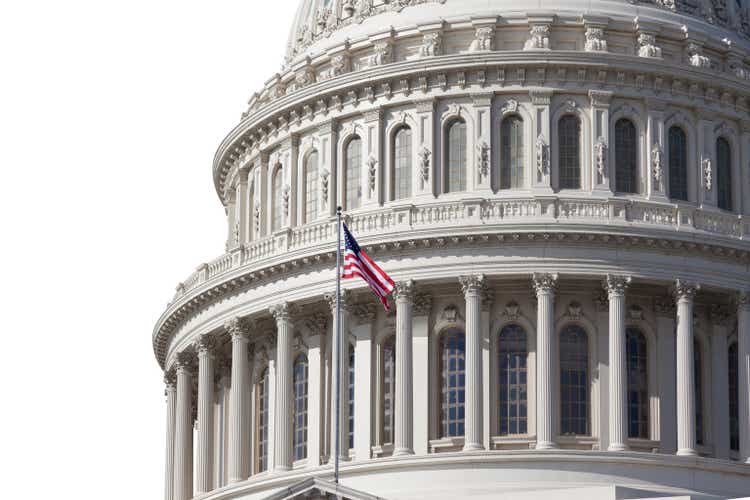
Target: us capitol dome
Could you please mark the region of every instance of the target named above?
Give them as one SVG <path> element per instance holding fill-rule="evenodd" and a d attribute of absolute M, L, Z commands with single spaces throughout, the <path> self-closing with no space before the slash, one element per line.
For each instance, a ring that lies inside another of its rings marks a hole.
<path fill-rule="evenodd" d="M 165 499 L 431 499 L 610 500 L 655 498 L 728 499 L 750 494 L 750 0 L 303 0 L 294 19 L 281 72 L 271 76 L 218 148 L 213 165 L 214 186 L 227 218 L 226 252 L 189 274 L 154 327 L 152 347 L 165 375 L 167 410 Z M 346 280 L 342 294 L 341 343 L 332 342 L 338 205 L 361 246 L 397 282 L 390 313 L 382 309 L 362 280 Z M 342 384 L 340 482 L 333 482 L 335 380 Z"/>

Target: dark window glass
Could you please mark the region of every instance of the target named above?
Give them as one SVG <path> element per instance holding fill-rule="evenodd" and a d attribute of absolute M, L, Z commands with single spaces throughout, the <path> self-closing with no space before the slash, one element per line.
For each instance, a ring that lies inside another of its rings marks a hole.
<path fill-rule="evenodd" d="M 733 343 L 728 350 L 728 364 L 729 386 L 729 416 L 730 446 L 731 450 L 739 451 L 740 432 L 739 431 L 739 382 L 738 369 L 739 365 L 738 350 L 738 343 Z"/>
<path fill-rule="evenodd" d="M 412 133 L 410 128 L 406 127 L 402 127 L 396 134 L 394 138 L 394 191 L 393 195 L 395 200 L 409 198 L 411 194 L 412 160 Z"/>
<path fill-rule="evenodd" d="M 269 387 L 269 376 L 267 367 L 263 372 L 257 386 L 257 463 L 259 472 L 268 470 L 268 442 L 269 420 L 269 397 L 268 393 Z"/>
<path fill-rule="evenodd" d="M 466 190 L 467 134 L 465 121 L 457 120 L 448 126 L 447 137 L 447 154 L 446 156 L 448 163 L 445 192 L 458 192 Z"/>
<path fill-rule="evenodd" d="M 560 186 L 561 189 L 580 189 L 581 183 L 580 128 L 580 121 L 576 116 L 570 115 L 566 115 L 561 118 L 558 124 L 558 138 Z"/>
<path fill-rule="evenodd" d="M 393 443 L 394 435 L 395 399 L 395 336 L 392 336 L 383 343 L 382 349 L 383 395 L 382 407 L 383 429 L 383 444 Z"/>
<path fill-rule="evenodd" d="M 615 191 L 622 193 L 635 193 L 638 191 L 637 186 L 637 141 L 636 128 L 632 121 L 625 119 L 619 119 L 615 125 L 615 173 L 616 181 Z"/>
<path fill-rule="evenodd" d="M 703 405 L 702 382 L 702 346 L 700 341 L 696 338 L 694 340 L 694 373 L 695 395 L 696 430 L 696 440 L 697 444 L 704 444 L 703 436 L 704 432 Z"/>
<path fill-rule="evenodd" d="M 501 189 L 520 188 L 524 186 L 524 161 L 523 122 L 521 118 L 516 116 L 512 116 L 503 120 L 501 127 L 501 166 L 500 185 Z"/>
<path fill-rule="evenodd" d="M 527 434 L 527 409 L 528 405 L 527 384 L 527 363 L 528 359 L 527 344 L 527 336 L 525 330 L 518 325 L 507 325 L 500 331 L 498 345 L 498 386 L 499 390 L 498 405 L 499 431 L 501 435 Z"/>
<path fill-rule="evenodd" d="M 669 158 L 669 197 L 673 199 L 688 201 L 687 164 L 687 138 L 683 129 L 674 125 L 669 130 L 668 136 Z"/>
<path fill-rule="evenodd" d="M 634 328 L 627 328 L 626 333 L 627 350 L 626 351 L 628 375 L 627 381 L 628 393 L 628 435 L 632 438 L 649 439 L 649 409 L 647 355 L 647 344 L 645 334 Z"/>
<path fill-rule="evenodd" d="M 565 435 L 589 435 L 589 375 L 588 338 L 584 329 L 577 325 L 570 325 L 563 329 L 560 335 L 560 371 L 561 433 Z"/>
<path fill-rule="evenodd" d="M 718 206 L 722 209 L 732 211 L 732 194 L 731 165 L 731 148 L 729 142 L 723 138 L 719 138 L 716 142 L 717 165 L 716 174 L 716 179 L 718 198 Z"/>
<path fill-rule="evenodd" d="M 295 460 L 305 459 L 307 455 L 307 438 L 308 424 L 307 420 L 308 412 L 308 359 L 304 354 L 300 354 L 295 360 L 293 372 L 294 394 L 293 423 L 293 447 Z"/>
<path fill-rule="evenodd" d="M 318 212 L 318 153 L 315 151 L 308 155 L 305 164 L 305 190 L 304 194 L 305 198 L 303 206 L 305 207 L 305 222 L 312 222 L 317 218 Z"/>
<path fill-rule="evenodd" d="M 359 208 L 361 204 L 362 195 L 361 176 L 362 161 L 361 154 L 361 140 L 358 136 L 349 141 L 346 150 L 346 197 L 345 201 L 347 210 L 351 210 Z"/>
<path fill-rule="evenodd" d="M 464 436 L 465 386 L 465 333 L 458 329 L 449 329 L 443 335 L 441 343 L 442 386 L 441 425 L 442 437 Z"/>
<path fill-rule="evenodd" d="M 283 186 L 283 171 L 281 167 L 278 167 L 274 173 L 272 182 L 273 186 L 273 212 L 272 227 L 274 231 L 278 230 L 281 228 L 283 221 L 282 192 Z"/>

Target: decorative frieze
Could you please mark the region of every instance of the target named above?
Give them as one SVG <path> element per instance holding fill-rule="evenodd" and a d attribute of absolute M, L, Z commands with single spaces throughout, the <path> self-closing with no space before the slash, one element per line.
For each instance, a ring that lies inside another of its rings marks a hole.
<path fill-rule="evenodd" d="M 529 33 L 529 37 L 524 44 L 524 50 L 550 50 L 550 24 L 537 24 L 531 26 Z"/>
<path fill-rule="evenodd" d="M 585 40 L 584 50 L 587 52 L 607 52 L 607 42 L 605 38 L 605 32 L 604 28 L 598 27 L 587 27 L 585 33 Z"/>
<path fill-rule="evenodd" d="M 469 52 L 490 51 L 494 50 L 494 41 L 495 31 L 494 27 L 480 27 L 475 30 L 475 36 L 469 47 Z"/>
<path fill-rule="evenodd" d="M 422 43 L 419 47 L 419 56 L 423 58 L 426 57 L 433 57 L 441 54 L 441 50 L 442 38 L 441 34 L 437 32 L 423 34 Z"/>
<path fill-rule="evenodd" d="M 649 33 L 640 33 L 638 36 L 638 48 L 637 52 L 639 57 L 650 58 L 662 58 L 662 49 L 656 45 L 656 35 Z"/>

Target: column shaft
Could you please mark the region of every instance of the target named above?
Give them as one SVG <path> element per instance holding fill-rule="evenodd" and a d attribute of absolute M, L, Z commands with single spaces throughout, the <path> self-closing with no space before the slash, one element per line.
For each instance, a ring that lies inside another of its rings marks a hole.
<path fill-rule="evenodd" d="M 231 378 L 229 410 L 229 433 L 228 446 L 229 464 L 228 468 L 229 476 L 229 484 L 245 480 L 249 475 L 249 455 L 250 447 L 249 443 L 248 398 L 249 368 L 247 327 L 238 317 L 226 323 L 225 328 L 232 335 L 232 355 Z"/>
<path fill-rule="evenodd" d="M 536 449 L 545 450 L 557 448 L 554 435 L 555 410 L 552 385 L 553 379 L 558 380 L 552 375 L 553 365 L 554 307 L 555 289 L 557 281 L 557 275 L 545 274 L 535 274 L 533 278 L 538 303 L 537 312 L 537 364 L 536 397 L 537 403 L 536 414 L 537 440 Z"/>
<path fill-rule="evenodd" d="M 337 415 L 339 420 L 338 430 L 339 450 L 339 458 L 347 461 L 349 457 L 348 422 L 349 394 L 349 342 L 348 338 L 349 328 L 348 293 L 343 290 L 340 305 L 339 329 L 336 328 L 336 314 L 335 293 L 327 297 L 332 311 L 333 323 L 332 359 L 331 382 L 331 423 L 330 462 L 334 461 L 337 435 L 336 428 L 336 421 Z M 337 398 L 337 386 L 339 393 Z"/>
<path fill-rule="evenodd" d="M 189 369 L 187 360 L 179 360 L 177 370 L 176 415 L 175 438 L 175 457 L 174 496 L 175 500 L 190 500 L 193 496 L 193 428 L 192 405 L 192 375 Z"/>
<path fill-rule="evenodd" d="M 292 466 L 292 403 L 293 397 L 292 388 L 292 338 L 293 330 L 291 318 L 292 306 L 288 303 L 282 303 L 271 308 L 271 312 L 276 321 L 277 335 L 275 419 L 275 441 L 274 468 L 281 471 L 290 470 Z"/>
<path fill-rule="evenodd" d="M 609 356 L 610 362 L 609 385 L 609 397 L 610 401 L 609 414 L 609 451 L 623 451 L 627 449 L 627 377 L 626 354 L 625 307 L 625 292 L 630 280 L 628 277 L 607 275 L 605 286 L 609 300 Z"/>
<path fill-rule="evenodd" d="M 176 390 L 174 373 L 165 375 L 165 381 L 166 387 L 165 391 L 167 407 L 166 410 L 166 446 L 165 469 L 165 500 L 174 500 L 174 465 L 175 443 Z"/>
<path fill-rule="evenodd" d="M 215 367 L 212 340 L 204 335 L 200 340 L 198 346 L 198 359 L 199 363 L 198 372 L 198 441 L 196 493 L 205 493 L 213 490 L 214 420 L 213 406 L 214 402 L 214 373 Z"/>
<path fill-rule="evenodd" d="M 460 281 L 464 292 L 466 303 L 465 367 L 466 371 L 465 400 L 465 434 L 464 451 L 478 450 L 483 449 L 482 431 L 483 433 L 482 388 L 481 341 L 482 337 L 481 324 L 481 293 L 485 283 L 485 279 L 483 275 L 461 277 Z"/>
<path fill-rule="evenodd" d="M 694 347 L 693 340 L 693 298 L 698 289 L 697 285 L 678 280 L 675 287 L 675 293 L 677 301 L 677 340 L 676 344 L 677 360 L 676 378 L 678 382 L 677 399 L 677 428 L 678 446 L 677 455 L 693 456 L 697 454 L 696 447 L 695 404 Z"/>
<path fill-rule="evenodd" d="M 712 383 L 711 400 L 712 417 L 711 415 L 714 458 L 729 460 L 730 456 L 729 411 L 729 395 L 728 386 L 729 382 L 727 364 L 728 343 L 726 326 L 714 324 L 711 337 L 712 371 L 711 379 Z"/>
<path fill-rule="evenodd" d="M 412 314 L 414 285 L 413 281 L 396 283 L 396 344 L 395 349 L 396 363 L 395 417 L 394 456 L 413 454 L 413 357 Z"/>

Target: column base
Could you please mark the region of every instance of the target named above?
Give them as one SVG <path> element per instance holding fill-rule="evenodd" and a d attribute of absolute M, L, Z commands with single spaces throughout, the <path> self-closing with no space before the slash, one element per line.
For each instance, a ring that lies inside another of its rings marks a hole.
<path fill-rule="evenodd" d="M 414 453 L 413 449 L 409 448 L 398 448 L 393 450 L 392 456 L 396 457 L 399 456 L 405 456 L 414 455 Z"/>
<path fill-rule="evenodd" d="M 466 452 L 469 451 L 480 451 L 484 450 L 484 446 L 480 443 L 465 443 L 464 447 L 463 447 L 462 451 Z"/>
<path fill-rule="evenodd" d="M 559 448 L 555 442 L 547 441 L 538 441 L 536 444 L 535 449 L 538 450 L 555 450 Z"/>
<path fill-rule="evenodd" d="M 622 443 L 611 443 L 608 448 L 607 451 L 614 452 L 621 452 L 628 451 L 629 447 L 626 445 Z"/>
<path fill-rule="evenodd" d="M 692 449 L 679 449 L 676 453 L 677 456 L 698 456 L 698 454 L 696 450 Z"/>

